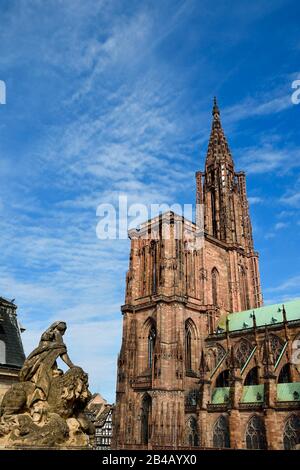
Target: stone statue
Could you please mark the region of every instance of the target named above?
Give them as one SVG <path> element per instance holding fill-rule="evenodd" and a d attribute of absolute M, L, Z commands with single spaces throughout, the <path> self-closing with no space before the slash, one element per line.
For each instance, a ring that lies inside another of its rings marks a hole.
<path fill-rule="evenodd" d="M 31 446 L 38 447 L 42 446 L 51 447 L 85 447 L 89 445 L 89 435 L 94 435 L 94 428 L 83 412 L 91 396 L 88 386 L 88 375 L 79 367 L 74 365 L 67 354 L 67 348 L 62 339 L 67 327 L 65 322 L 57 321 L 50 326 L 42 335 L 39 345 L 27 358 L 19 375 L 20 382 L 13 385 L 4 396 L 0 408 L 0 446 L 19 447 Z M 56 360 L 60 357 L 69 368 L 65 373 L 57 367 Z"/>

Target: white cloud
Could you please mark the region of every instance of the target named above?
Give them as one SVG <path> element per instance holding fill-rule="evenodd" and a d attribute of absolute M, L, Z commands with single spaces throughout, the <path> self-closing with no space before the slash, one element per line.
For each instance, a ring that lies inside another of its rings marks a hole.
<path fill-rule="evenodd" d="M 296 148 L 291 145 L 287 145 L 285 146 L 280 142 L 275 145 L 271 137 L 270 142 L 263 142 L 256 146 L 236 150 L 238 158 L 239 165 L 243 167 L 248 174 L 276 173 L 276 172 L 285 173 L 300 166 L 300 148 Z"/>
<path fill-rule="evenodd" d="M 36 115 L 31 106 L 22 108 L 20 119 L 32 114 L 35 123 L 42 121 L 42 134 L 32 144 L 13 155 L 0 155 L 0 209 L 4 216 L 0 221 L 0 248 L 3 267 L 0 279 L 0 293 L 16 299 L 21 320 L 27 330 L 23 337 L 27 353 L 36 346 L 42 332 L 55 319 L 67 320 L 69 327 L 66 339 L 72 359 L 88 370 L 94 389 L 113 401 L 116 372 L 116 358 L 120 345 L 121 317 L 119 306 L 124 302 L 125 275 L 128 264 L 129 245 L 127 241 L 112 240 L 101 241 L 96 238 L 96 206 L 102 202 L 116 203 L 119 193 L 128 195 L 129 203 L 177 202 L 180 193 L 193 186 L 197 147 L 208 140 L 210 118 L 196 102 L 187 107 L 188 69 L 180 74 L 175 64 L 168 65 L 155 50 L 197 7 L 197 2 L 189 1 L 172 3 L 172 15 L 161 15 L 161 6 L 144 8 L 140 5 L 130 14 L 123 13 L 124 3 L 117 1 L 76 0 L 67 2 L 50 0 L 46 2 L 28 0 L 15 3 L 2 21 L 0 35 L 1 48 L 6 53 L 0 55 L 0 65 L 9 71 L 12 66 L 29 74 L 30 105 L 38 102 L 41 107 L 53 106 L 52 115 Z M 241 161 L 249 172 L 277 171 L 284 164 L 291 168 L 297 164 L 297 151 L 280 150 L 273 144 L 267 143 L 260 147 L 241 149 Z M 267 115 L 285 110 L 290 104 L 282 90 L 248 99 L 223 111 L 226 122 L 233 124 L 250 117 Z M 273 9 L 276 2 L 253 6 L 246 19 L 242 8 L 234 12 L 233 20 L 240 28 L 233 33 L 225 31 L 223 36 L 236 43 L 245 32 L 245 25 Z M 51 79 L 57 87 L 50 100 L 45 99 Z M 211 38 L 203 27 L 203 44 L 198 45 L 204 51 Z M 212 6 L 207 2 L 200 10 L 205 21 Z M 248 199 L 251 204 L 261 203 L 263 198 L 253 196 Z M 208 21 L 214 22 L 214 11 Z M 207 96 L 200 104 L 206 105 Z M 34 76 L 40 78 L 32 84 Z M 9 175 L 10 185 L 5 184 Z M 226 1 L 222 9 L 227 10 Z"/>
<path fill-rule="evenodd" d="M 282 230 L 284 228 L 288 227 L 289 223 L 279 222 L 275 224 L 274 229 L 278 231 L 278 230 Z"/>
<path fill-rule="evenodd" d="M 298 208 L 300 207 L 300 192 L 296 192 L 291 194 L 283 196 L 281 199 L 282 202 L 288 205 L 293 207 Z"/>
<path fill-rule="evenodd" d="M 300 282 L 300 276 L 298 275 L 297 275 L 290 278 L 286 281 L 282 282 L 282 283 L 275 287 L 270 287 L 265 289 L 266 292 L 284 292 L 290 290 L 295 289 L 299 290 Z"/>
<path fill-rule="evenodd" d="M 259 204 L 263 202 L 263 198 L 256 196 L 249 196 L 248 199 L 248 201 L 250 205 Z"/>
<path fill-rule="evenodd" d="M 290 89 L 288 94 L 285 89 L 273 89 L 273 86 L 269 91 L 261 94 L 255 97 L 248 97 L 238 104 L 225 108 L 222 114 L 229 123 L 234 122 L 239 122 L 244 119 L 259 116 L 264 116 L 280 112 L 292 107 L 291 96 Z"/>

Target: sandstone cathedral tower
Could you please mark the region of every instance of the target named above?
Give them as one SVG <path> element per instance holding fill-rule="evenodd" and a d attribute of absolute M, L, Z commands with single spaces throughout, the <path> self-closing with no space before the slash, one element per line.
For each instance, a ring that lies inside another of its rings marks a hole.
<path fill-rule="evenodd" d="M 173 213 L 157 217 L 141 225 L 139 229 L 130 231 L 131 246 L 125 303 L 122 307 L 123 319 L 123 333 L 121 349 L 118 360 L 117 393 L 114 428 L 114 448 L 178 448 L 186 446 L 217 447 L 244 446 L 233 428 L 229 433 L 228 409 L 232 408 L 230 400 L 237 400 L 233 380 L 236 388 L 240 382 L 232 371 L 236 368 L 232 353 L 233 343 L 230 339 L 229 316 L 235 312 L 251 312 L 262 307 L 262 300 L 257 253 L 254 249 L 244 173 L 235 171 L 234 162 L 221 123 L 218 106 L 214 99 L 212 126 L 204 172 L 196 172 L 196 202 L 203 212 L 203 229 L 200 233 L 201 244 L 194 243 L 199 231 L 196 224 Z M 208 442 L 207 437 L 212 416 L 225 419 L 220 424 L 220 439 L 216 442 L 213 436 Z M 229 396 L 220 405 L 222 409 L 213 408 L 212 389 L 225 387 Z M 247 350 L 245 359 L 253 369 L 251 360 L 262 361 L 261 356 L 254 358 L 253 347 L 247 343 L 243 350 Z M 233 426 L 241 426 L 236 418 Z M 178 237 L 178 228 L 185 235 Z M 168 225 L 168 237 L 163 236 Z M 266 346 L 265 335 L 261 342 Z M 258 383 L 264 380 L 260 377 Z"/>

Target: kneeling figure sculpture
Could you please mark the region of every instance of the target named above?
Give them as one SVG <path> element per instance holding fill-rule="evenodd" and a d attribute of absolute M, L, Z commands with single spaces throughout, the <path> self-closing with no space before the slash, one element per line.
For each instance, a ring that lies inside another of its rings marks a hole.
<path fill-rule="evenodd" d="M 23 446 L 46 447 L 89 447 L 89 436 L 94 434 L 94 427 L 84 414 L 84 410 L 91 396 L 88 386 L 88 376 L 82 369 L 72 363 L 67 353 L 67 349 L 63 341 L 63 336 L 66 330 L 66 322 L 59 321 L 52 324 L 42 335 L 39 345 L 27 358 L 19 375 L 20 382 L 12 385 L 3 398 L 0 409 L 0 446 L 17 447 Z M 69 368 L 65 373 L 58 368 L 56 360 L 59 356 Z"/>

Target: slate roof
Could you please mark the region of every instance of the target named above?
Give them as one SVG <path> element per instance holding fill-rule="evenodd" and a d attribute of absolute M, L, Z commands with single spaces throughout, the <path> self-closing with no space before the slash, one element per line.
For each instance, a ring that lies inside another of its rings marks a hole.
<path fill-rule="evenodd" d="M 18 325 L 16 312 L 17 306 L 13 302 L 6 299 L 0 296 L 0 340 L 4 341 L 6 346 L 6 360 L 4 364 L 0 363 L 1 368 L 5 367 L 12 368 L 20 369 L 24 363 L 25 357 L 21 338 L 20 333 L 19 325 Z"/>

